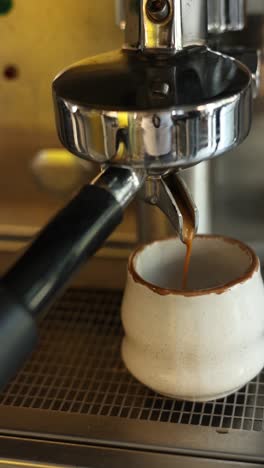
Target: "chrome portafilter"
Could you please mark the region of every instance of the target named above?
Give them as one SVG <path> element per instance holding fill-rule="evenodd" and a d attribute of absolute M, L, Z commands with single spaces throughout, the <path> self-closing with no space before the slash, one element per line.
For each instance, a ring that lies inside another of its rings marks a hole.
<path fill-rule="evenodd" d="M 68 150 L 78 156 L 99 163 L 110 172 L 114 167 L 128 168 L 136 174 L 140 173 L 144 180 L 150 181 L 157 186 L 161 181 L 164 187 L 168 180 L 166 176 L 218 156 L 230 150 L 242 142 L 248 134 L 251 125 L 252 87 L 251 73 L 241 63 L 223 54 L 214 52 L 204 47 L 191 47 L 181 53 L 155 57 L 125 50 L 104 55 L 78 63 L 56 78 L 53 88 L 58 130 L 61 141 Z M 172 197 L 167 198 L 168 210 L 161 209 L 166 213 L 175 213 L 168 218 L 182 239 L 182 232 L 177 211 L 170 205 Z M 150 198 L 146 197 L 145 201 L 149 203 Z"/>

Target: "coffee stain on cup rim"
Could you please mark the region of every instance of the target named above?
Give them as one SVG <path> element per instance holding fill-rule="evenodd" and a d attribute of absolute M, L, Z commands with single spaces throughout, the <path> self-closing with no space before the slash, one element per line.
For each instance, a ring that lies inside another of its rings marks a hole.
<path fill-rule="evenodd" d="M 128 263 L 128 270 L 134 281 L 146 287 L 152 291 L 162 296 L 174 295 L 178 296 L 189 297 L 206 296 L 204 295 L 215 294 L 220 295 L 228 291 L 233 287 L 244 283 L 251 279 L 255 273 L 259 271 L 260 267 L 259 259 L 253 249 L 241 241 L 232 238 L 219 235 L 196 235 L 194 239 L 222 240 L 221 241 L 238 246 L 241 250 L 247 254 L 251 262 L 249 268 L 244 274 L 232 281 L 213 288 L 194 290 L 168 289 L 160 287 L 145 280 L 138 274 L 135 268 L 135 258 L 147 247 L 149 247 L 155 244 L 165 242 L 169 240 L 180 240 L 176 237 L 170 237 L 149 243 L 139 247 L 131 254 Z"/>

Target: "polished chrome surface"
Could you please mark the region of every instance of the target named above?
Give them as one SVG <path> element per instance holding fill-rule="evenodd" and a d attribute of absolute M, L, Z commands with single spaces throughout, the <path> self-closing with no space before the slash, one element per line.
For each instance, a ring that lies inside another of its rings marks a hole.
<path fill-rule="evenodd" d="M 246 9 L 245 0 L 208 0 L 208 29 L 210 33 L 219 34 L 228 31 L 238 31 L 242 30 L 245 26 L 246 13 Z"/>
<path fill-rule="evenodd" d="M 207 8 L 207 20 L 206 25 L 210 33 L 219 34 L 229 31 L 240 31 L 245 27 L 246 21 L 246 4 L 245 0 L 207 0 L 207 5 L 203 6 L 198 5 L 200 15 L 204 14 L 206 6 Z M 127 16 L 124 7 L 126 0 L 116 0 L 117 20 L 117 24 L 124 30 L 126 27 L 126 15 L 130 21 L 134 13 L 132 6 L 127 11 Z M 248 10 L 254 12 L 263 13 L 263 9 L 262 0 L 258 0 L 257 8 L 255 5 L 256 1 L 252 8 L 253 1 L 249 0 Z M 200 33 L 201 37 L 205 37 L 204 28 L 200 22 Z M 137 41 L 132 41 L 133 47 L 136 47 Z M 196 37 L 200 37 L 198 33 Z"/>
<path fill-rule="evenodd" d="M 199 218 L 199 214 L 190 192 L 184 180 L 178 175 L 171 173 L 163 177 L 147 177 L 145 170 L 133 170 L 135 169 L 116 166 L 110 166 L 98 175 L 92 183 L 110 192 L 124 209 L 129 205 L 139 191 L 139 198 L 149 204 L 158 207 L 166 216 L 168 220 L 176 233 L 180 236 L 181 240 L 184 241 L 184 213 L 188 211 L 193 221 L 195 232 L 198 230 Z M 142 225 L 145 224 L 143 220 Z"/>
<path fill-rule="evenodd" d="M 244 64 L 248 68 L 251 73 L 252 77 L 253 91 L 253 96 L 255 100 L 260 92 L 261 80 L 261 76 L 263 56 L 261 49 L 255 49 L 243 46 L 231 47 L 223 46 L 219 48 L 219 52 L 223 53 L 232 57 Z"/>
<path fill-rule="evenodd" d="M 106 190 L 111 193 L 123 209 L 124 209 L 128 206 L 142 186 L 144 184 L 146 176 L 144 171 L 134 170 L 131 168 L 115 167 L 111 166 L 104 170 L 96 177 L 92 183 L 93 184 Z"/>
<path fill-rule="evenodd" d="M 140 196 L 148 203 L 157 207 L 164 213 L 174 229 L 179 235 L 180 239 L 184 242 L 184 218 L 187 211 L 191 217 L 195 231 L 197 233 L 199 222 L 199 214 L 196 205 L 195 205 L 191 194 L 186 184 L 179 174 L 177 175 L 173 173 L 165 177 L 161 177 L 157 178 L 149 177 L 141 190 Z"/>
<path fill-rule="evenodd" d="M 252 82 L 248 69 L 233 59 L 204 48 L 198 48 L 179 56 L 174 56 L 165 61 L 153 60 L 147 57 L 121 52 L 107 54 L 81 62 L 63 72 L 55 81 L 53 87 L 58 133 L 63 144 L 68 150 L 81 157 L 101 163 L 108 162 L 113 164 L 145 168 L 148 173 L 157 170 L 160 174 L 170 168 L 185 168 L 228 151 L 242 142 L 248 134 L 251 126 Z M 169 88 L 169 92 L 161 93 Z"/>
<path fill-rule="evenodd" d="M 0 434 L 23 437 L 27 439 L 44 440 L 83 445 L 91 445 L 104 448 L 122 447 L 133 450 L 172 454 L 222 460 L 264 463 L 263 435 L 264 431 L 264 372 L 233 395 L 214 402 L 204 403 L 192 403 L 174 400 L 156 394 L 135 380 L 125 368 L 121 360 L 120 347 L 123 333 L 120 321 L 120 305 L 123 293 L 113 291 L 68 290 L 64 296 L 50 311 L 41 325 L 39 348 L 14 380 L 0 397 Z M 7 452 L 0 446 L 0 457 L 7 457 Z M 57 450 L 57 454 L 63 456 L 65 450 Z M 14 450 L 13 457 L 18 453 Z"/>
<path fill-rule="evenodd" d="M 205 44 L 207 33 L 207 0 L 165 0 L 157 2 L 161 7 L 159 14 L 151 14 L 151 6 L 157 0 L 141 0 L 137 3 L 129 0 L 125 0 L 126 31 L 125 48 L 132 49 L 140 49 L 145 52 L 153 52 L 157 53 L 166 52 L 175 53 L 180 51 L 185 47 Z"/>
<path fill-rule="evenodd" d="M 253 96 L 256 100 L 261 90 L 261 78 L 263 57 L 262 50 L 247 50 L 244 54 L 244 61 L 242 58 L 242 62 L 248 67 L 252 74 L 253 86 Z"/>
<path fill-rule="evenodd" d="M 187 185 L 190 194 L 197 209 L 197 216 L 199 216 L 199 223 L 197 232 L 201 234 L 210 234 L 212 231 L 212 208 L 213 202 L 212 191 L 213 187 L 212 176 L 212 168 L 210 162 L 204 162 L 181 172 L 181 177 Z M 137 222 L 139 242 L 145 244 L 160 239 L 175 236 L 175 229 L 169 219 L 159 208 L 149 204 L 139 202 L 137 206 Z"/>

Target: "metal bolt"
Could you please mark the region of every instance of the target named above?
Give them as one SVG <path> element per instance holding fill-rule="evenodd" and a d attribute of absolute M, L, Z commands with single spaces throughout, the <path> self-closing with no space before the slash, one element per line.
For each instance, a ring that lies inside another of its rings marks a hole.
<path fill-rule="evenodd" d="M 148 0 L 147 3 L 146 8 L 147 14 L 150 20 L 157 23 L 161 23 L 165 21 L 168 17 L 170 14 L 170 4 L 168 0 Z"/>
<path fill-rule="evenodd" d="M 153 124 L 156 129 L 160 128 L 161 122 L 160 117 L 156 115 L 154 115 L 152 120 Z"/>
<path fill-rule="evenodd" d="M 170 91 L 170 86 L 168 83 L 160 81 L 155 81 L 152 85 L 152 93 L 157 96 L 164 97 L 168 96 L 168 95 Z"/>

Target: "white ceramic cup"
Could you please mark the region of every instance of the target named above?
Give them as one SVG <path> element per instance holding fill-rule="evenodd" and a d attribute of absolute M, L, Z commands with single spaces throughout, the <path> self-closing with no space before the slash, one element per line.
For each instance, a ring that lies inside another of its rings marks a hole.
<path fill-rule="evenodd" d="M 123 359 L 128 369 L 138 380 L 159 393 L 174 398 L 195 401 L 206 401 L 221 398 L 236 391 L 257 375 L 264 366 L 264 290 L 259 261 L 254 252 L 241 242 L 226 238 L 213 236 L 197 236 L 194 242 L 187 291 L 180 290 L 185 252 L 185 248 L 177 238 L 158 241 L 137 250 L 130 257 L 127 283 L 122 308 L 122 320 L 125 332 L 122 348 Z"/>

